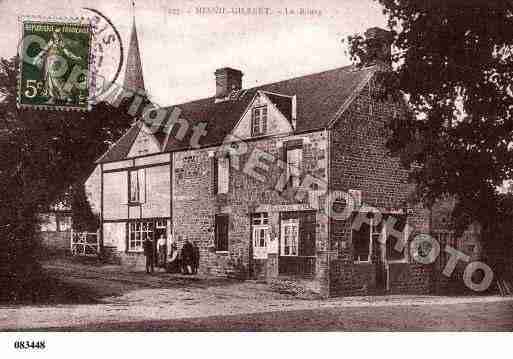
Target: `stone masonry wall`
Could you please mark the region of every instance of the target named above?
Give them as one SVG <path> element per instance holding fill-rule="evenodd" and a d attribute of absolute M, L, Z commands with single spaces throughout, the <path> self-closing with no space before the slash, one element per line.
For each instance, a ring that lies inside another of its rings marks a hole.
<path fill-rule="evenodd" d="M 394 116 L 401 116 L 403 108 L 396 103 L 378 101 L 372 94 L 372 85 L 367 85 L 334 126 L 331 137 L 331 165 L 330 189 L 345 191 L 351 189 L 362 190 L 362 203 L 378 208 L 408 209 L 408 222 L 415 232 L 428 233 L 428 212 L 421 207 L 408 204 L 408 196 L 412 187 L 407 181 L 408 172 L 401 165 L 398 158 L 389 157 L 385 144 L 389 134 L 385 124 Z M 354 263 L 350 220 L 343 221 L 331 220 L 332 248 L 338 252 L 338 258 L 331 261 L 330 295 L 360 295 L 373 294 L 376 290 L 376 265 L 372 263 Z M 431 269 L 421 268 L 409 258 L 408 263 L 390 264 L 390 292 L 401 292 L 424 293 L 430 291 Z"/>
<path fill-rule="evenodd" d="M 281 192 L 274 189 L 284 170 L 277 162 L 283 158 L 283 142 L 293 139 L 303 138 L 303 171 L 314 175 L 325 181 L 327 174 L 327 141 L 324 131 L 296 136 L 273 137 L 247 141 L 238 146 L 247 146 L 246 151 L 239 147 L 239 156 L 231 157 L 229 192 L 225 194 L 214 194 L 213 185 L 213 154 L 219 148 L 208 148 L 174 153 L 173 190 L 173 217 L 175 238 L 184 237 L 197 242 L 200 249 L 200 272 L 217 275 L 230 275 L 243 276 L 247 274 L 250 259 L 251 231 L 250 214 L 256 212 L 269 212 L 272 237 L 279 234 L 279 211 L 291 210 L 295 207 L 305 209 L 308 205 L 308 195 L 298 200 L 292 191 Z M 213 249 L 213 240 L 214 216 L 219 213 L 229 213 L 229 253 L 216 253 Z M 327 225 L 317 227 L 317 250 L 321 251 L 326 248 Z M 268 169 L 256 169 L 259 179 L 249 174 L 256 167 L 268 165 Z M 263 153 L 270 155 L 267 159 L 254 159 Z M 268 268 L 267 273 L 277 275 L 276 269 Z M 267 265 L 274 263 L 278 259 L 273 257 Z"/>

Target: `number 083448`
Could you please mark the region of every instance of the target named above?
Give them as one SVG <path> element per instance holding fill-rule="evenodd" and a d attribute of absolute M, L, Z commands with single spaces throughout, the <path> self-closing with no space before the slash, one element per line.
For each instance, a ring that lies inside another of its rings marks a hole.
<path fill-rule="evenodd" d="M 24 350 L 41 350 L 46 348 L 46 344 L 45 341 L 15 341 L 14 343 L 14 347 L 15 349 Z"/>

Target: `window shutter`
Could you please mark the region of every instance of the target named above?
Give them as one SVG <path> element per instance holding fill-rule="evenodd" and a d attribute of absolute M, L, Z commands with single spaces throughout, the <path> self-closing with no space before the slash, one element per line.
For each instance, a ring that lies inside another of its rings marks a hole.
<path fill-rule="evenodd" d="M 218 215 L 215 215 L 214 226 L 214 245 L 216 251 L 218 249 L 219 237 L 219 224 Z"/>
<path fill-rule="evenodd" d="M 251 132 L 252 130 L 252 136 L 255 136 L 259 134 L 259 113 L 259 109 L 258 108 L 254 108 L 252 111 L 252 117 L 251 119 L 252 123 L 252 127 Z"/>
<path fill-rule="evenodd" d="M 224 214 L 215 215 L 215 247 L 217 251 L 228 251 L 228 235 L 229 223 L 228 219 L 229 219 L 228 215 Z"/>
<path fill-rule="evenodd" d="M 261 132 L 262 134 L 266 134 L 267 132 L 267 106 L 262 108 L 261 125 Z"/>
<path fill-rule="evenodd" d="M 221 234 L 221 243 L 220 249 L 226 251 L 228 250 L 228 228 L 229 230 L 228 221 L 228 215 L 224 215 L 223 217 L 222 215 L 222 222 L 223 226 Z"/>
<path fill-rule="evenodd" d="M 133 170 L 128 173 L 130 173 L 129 180 L 129 186 L 130 190 L 129 191 L 130 193 L 129 202 L 135 203 L 133 202 L 139 202 L 139 197 L 138 199 L 139 194 L 138 173 L 138 171 L 134 170 Z"/>
<path fill-rule="evenodd" d="M 129 238 L 130 234 L 129 229 L 129 222 L 125 222 L 125 252 L 126 254 L 129 250 Z"/>
<path fill-rule="evenodd" d="M 146 201 L 146 172 L 144 168 L 138 170 L 139 178 L 138 177 L 139 189 L 139 202 L 141 203 L 145 203 Z"/>
<path fill-rule="evenodd" d="M 212 159 L 212 178 L 213 194 L 217 194 L 218 192 L 218 159 L 214 156 Z"/>

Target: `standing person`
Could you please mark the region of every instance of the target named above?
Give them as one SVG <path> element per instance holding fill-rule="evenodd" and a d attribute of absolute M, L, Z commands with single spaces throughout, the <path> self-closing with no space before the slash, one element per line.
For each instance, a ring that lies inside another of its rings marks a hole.
<path fill-rule="evenodd" d="M 194 253 L 194 249 L 192 244 L 191 243 L 187 238 L 182 248 L 182 257 L 185 274 L 192 274 L 192 269 Z"/>
<path fill-rule="evenodd" d="M 193 263 L 192 268 L 193 274 L 197 274 L 199 266 L 200 255 L 200 251 L 196 241 L 193 244 Z"/>
<path fill-rule="evenodd" d="M 180 271 L 180 266 L 181 268 L 179 257 L 179 252 L 177 247 L 175 243 L 171 243 L 170 248 L 169 260 L 167 261 L 166 266 L 168 272 L 171 273 L 179 273 Z"/>
<path fill-rule="evenodd" d="M 154 271 L 154 249 L 153 242 L 148 236 L 143 243 L 144 255 L 145 253 L 146 261 L 146 272 L 149 273 L 153 273 Z"/>
<path fill-rule="evenodd" d="M 158 253 L 158 266 L 162 268 L 165 268 L 166 261 L 167 249 L 166 239 L 164 235 L 165 234 L 161 234 L 159 238 L 157 243 Z"/>

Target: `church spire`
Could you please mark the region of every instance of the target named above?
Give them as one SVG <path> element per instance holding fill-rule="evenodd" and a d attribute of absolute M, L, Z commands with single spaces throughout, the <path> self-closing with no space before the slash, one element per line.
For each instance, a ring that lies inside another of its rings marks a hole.
<path fill-rule="evenodd" d="M 135 18 L 135 1 L 132 1 L 132 26 L 125 71 L 124 86 L 125 90 L 126 89 L 134 91 L 145 91 L 143 73 L 138 41 Z"/>

